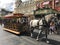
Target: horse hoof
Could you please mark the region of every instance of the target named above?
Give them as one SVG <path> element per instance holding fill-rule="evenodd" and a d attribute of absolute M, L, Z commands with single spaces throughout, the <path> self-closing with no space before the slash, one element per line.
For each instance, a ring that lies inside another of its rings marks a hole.
<path fill-rule="evenodd" d="M 46 41 L 46 43 L 49 43 L 49 41 Z"/>
<path fill-rule="evenodd" d="M 33 36 L 29 36 L 32 38 L 33 38 Z"/>
<path fill-rule="evenodd" d="M 39 41 L 39 39 L 35 39 L 38 41 Z"/>

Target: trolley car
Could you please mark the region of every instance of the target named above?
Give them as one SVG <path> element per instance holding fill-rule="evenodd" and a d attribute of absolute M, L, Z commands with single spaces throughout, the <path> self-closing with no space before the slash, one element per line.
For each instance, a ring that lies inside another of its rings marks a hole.
<path fill-rule="evenodd" d="M 28 20 L 27 17 L 23 16 L 24 15 L 19 13 L 17 14 L 12 14 L 6 15 L 2 18 L 4 18 L 3 24 L 4 22 L 4 28 L 3 29 L 10 32 L 17 34 L 21 34 L 19 33 L 24 32 L 28 30 L 28 23 L 27 25 Z"/>

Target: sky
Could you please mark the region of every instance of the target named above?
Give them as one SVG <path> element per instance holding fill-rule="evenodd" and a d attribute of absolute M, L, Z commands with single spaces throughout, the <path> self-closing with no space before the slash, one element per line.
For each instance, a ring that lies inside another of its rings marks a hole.
<path fill-rule="evenodd" d="M 5 9 L 10 11 L 14 11 L 15 4 L 14 4 L 16 0 L 0 0 L 0 8 L 5 8 Z M 22 0 L 23 2 L 27 0 Z"/>
<path fill-rule="evenodd" d="M 21 0 L 24 2 L 25 1 L 29 1 L 27 0 Z"/>

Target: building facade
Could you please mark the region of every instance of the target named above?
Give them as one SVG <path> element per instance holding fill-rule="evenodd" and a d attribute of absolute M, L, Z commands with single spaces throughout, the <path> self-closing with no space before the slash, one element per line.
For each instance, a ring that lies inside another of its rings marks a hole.
<path fill-rule="evenodd" d="M 14 9 L 14 13 L 18 13 L 29 14 L 33 14 L 33 11 L 37 9 L 37 8 L 48 7 L 55 9 L 55 7 L 56 7 L 60 7 L 60 3 L 59 4 L 60 0 L 29 0 L 25 2 L 23 2 L 20 0 L 16 0 L 15 7 L 16 5 L 15 11 Z M 60 11 L 59 9 L 60 9 L 60 8 L 57 10 L 59 10 Z M 57 9 L 57 8 L 56 8 L 56 9 Z"/>
<path fill-rule="evenodd" d="M 0 9 L 0 16 L 4 16 L 10 13 L 12 13 L 12 11 L 8 11 L 4 9 Z"/>
<path fill-rule="evenodd" d="M 29 14 L 33 14 L 33 10 L 37 9 L 36 8 L 36 1 L 32 0 L 31 0 L 24 2 L 20 1 L 22 0 L 19 1 L 17 0 L 15 4 L 16 4 L 16 7 L 14 13 L 18 13 Z M 17 4 L 17 2 L 18 2 L 18 3 Z"/>

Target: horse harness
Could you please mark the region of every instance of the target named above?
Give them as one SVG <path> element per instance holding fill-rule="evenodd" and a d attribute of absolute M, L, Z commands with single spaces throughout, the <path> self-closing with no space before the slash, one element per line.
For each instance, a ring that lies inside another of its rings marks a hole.
<path fill-rule="evenodd" d="M 38 26 L 39 28 L 39 26 L 48 27 L 48 24 L 46 20 L 44 19 L 46 18 L 42 19 L 42 21 L 43 25 L 39 25 L 39 23 L 40 19 L 37 24 Z"/>

